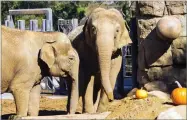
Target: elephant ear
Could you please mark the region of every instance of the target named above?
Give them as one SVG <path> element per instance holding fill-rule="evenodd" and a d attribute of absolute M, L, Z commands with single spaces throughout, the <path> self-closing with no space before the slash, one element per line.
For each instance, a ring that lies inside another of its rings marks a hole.
<path fill-rule="evenodd" d="M 47 64 L 49 68 L 51 68 L 55 61 L 54 49 L 52 45 L 47 43 L 45 44 L 44 44 L 41 50 L 40 54 L 40 58 Z"/>
<path fill-rule="evenodd" d="M 129 35 L 129 33 L 125 25 L 126 22 L 123 23 L 124 29 L 122 33 L 121 37 L 117 43 L 116 45 L 118 45 L 115 47 L 119 48 L 123 48 L 122 47 L 127 45 L 131 43 L 132 43 L 132 41 Z"/>
<path fill-rule="evenodd" d="M 116 48 L 122 48 L 122 47 L 127 45 L 131 43 L 132 43 L 131 38 L 130 40 L 129 31 L 128 33 L 126 22 L 123 18 L 122 14 L 116 9 L 113 8 L 108 10 L 116 14 L 117 17 L 119 21 L 122 28 L 122 33 L 120 39 L 117 41 L 116 42 L 115 46 L 116 44 Z"/>

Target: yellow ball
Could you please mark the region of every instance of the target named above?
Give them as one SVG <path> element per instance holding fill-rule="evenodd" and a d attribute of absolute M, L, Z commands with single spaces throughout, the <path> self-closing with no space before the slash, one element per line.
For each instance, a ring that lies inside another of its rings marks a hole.
<path fill-rule="evenodd" d="M 142 99 L 147 97 L 148 96 L 147 91 L 142 89 L 138 89 L 136 92 L 136 94 L 135 94 L 137 99 Z"/>

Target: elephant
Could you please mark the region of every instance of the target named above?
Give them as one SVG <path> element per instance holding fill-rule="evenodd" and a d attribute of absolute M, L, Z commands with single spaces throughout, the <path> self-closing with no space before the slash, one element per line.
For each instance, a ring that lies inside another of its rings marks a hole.
<path fill-rule="evenodd" d="M 2 85 L 1 87 L 2 93 L 7 92 L 11 92 L 14 96 L 16 107 L 16 113 L 15 118 L 25 116 L 38 116 L 39 108 L 39 102 L 41 89 L 40 82 L 42 78 L 46 76 L 63 77 L 67 77 L 68 79 L 70 90 L 68 100 L 67 110 L 69 114 L 74 114 L 78 103 L 79 93 L 78 87 L 78 83 L 79 57 L 77 52 L 72 46 L 70 41 L 67 36 L 63 33 L 59 32 L 37 32 L 25 30 L 21 30 L 5 27 L 7 26 L 1 26 L 2 32 L 2 82 L 1 80 Z"/>
<path fill-rule="evenodd" d="M 87 18 L 82 26 L 78 26 L 78 27 L 68 34 L 68 36 L 71 41 L 73 46 L 77 51 L 79 55 L 80 60 L 79 75 L 79 83 L 81 84 L 79 88 L 81 89 L 79 92 L 82 97 L 83 107 L 83 112 L 88 113 L 92 113 L 105 111 L 108 103 L 114 99 L 113 92 L 116 80 L 121 67 L 122 59 L 122 53 L 121 48 L 126 45 L 132 43 L 124 20 L 122 14 L 116 9 L 112 8 L 108 9 L 102 8 L 95 8 Z"/>

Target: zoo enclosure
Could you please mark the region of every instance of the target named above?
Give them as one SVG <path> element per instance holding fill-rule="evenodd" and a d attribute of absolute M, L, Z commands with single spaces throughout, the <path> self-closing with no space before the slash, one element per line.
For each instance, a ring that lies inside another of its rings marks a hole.
<path fill-rule="evenodd" d="M 44 8 L 40 9 L 19 9 L 9 10 L 9 15 L 7 16 L 7 20 L 5 20 L 5 26 L 12 27 L 10 28 L 15 28 L 14 21 L 12 16 L 19 15 L 34 15 L 41 14 L 45 15 L 46 19 L 42 19 L 42 26 L 39 30 L 38 25 L 38 20 L 36 19 L 31 19 L 30 22 L 29 28 L 25 28 L 25 20 L 19 20 L 17 21 L 18 27 L 18 29 L 25 30 L 25 29 L 33 31 L 39 31 L 46 32 L 53 31 L 53 27 L 52 10 L 51 8 Z M 123 62 L 121 71 L 120 76 L 122 73 L 122 77 L 118 77 L 118 80 L 116 81 L 121 81 L 116 83 L 116 89 L 120 88 L 122 92 L 131 90 L 134 87 L 136 79 L 136 67 L 132 67 L 137 63 L 133 60 L 132 56 L 135 47 L 128 45 L 129 46 L 125 46 L 122 48 L 123 58 Z M 58 31 L 61 31 L 67 34 L 72 31 L 72 30 L 78 26 L 78 19 L 71 19 L 67 20 L 63 19 L 58 19 Z M 59 88 L 58 82 L 56 81 L 60 81 L 58 77 L 56 80 L 53 76 L 52 80 L 50 77 L 46 77 L 43 81 L 44 81 L 46 86 L 48 86 L 47 89 L 52 89 L 53 93 L 55 89 L 55 88 Z M 122 82 L 122 86 L 121 84 Z"/>

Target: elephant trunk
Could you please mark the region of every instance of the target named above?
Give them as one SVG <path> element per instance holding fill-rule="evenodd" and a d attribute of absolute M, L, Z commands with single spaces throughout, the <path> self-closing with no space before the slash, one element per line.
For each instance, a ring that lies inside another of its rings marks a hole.
<path fill-rule="evenodd" d="M 111 60 L 112 52 L 114 44 L 114 40 L 110 37 L 106 37 L 106 35 L 102 35 L 101 37 L 96 40 L 97 41 L 96 43 L 98 54 L 99 65 L 101 74 L 101 82 L 107 96 L 110 102 L 111 101 L 114 99 L 113 93 L 113 90 L 111 84 L 109 76 L 110 72 L 111 64 Z"/>
<path fill-rule="evenodd" d="M 69 103 L 68 112 L 71 114 L 75 114 L 76 109 L 78 104 L 79 94 L 79 90 L 78 85 L 79 87 L 79 81 L 78 83 L 79 79 L 79 73 L 78 75 L 79 71 L 79 64 L 80 60 L 79 62 L 78 52 L 77 54 L 75 50 L 72 50 L 76 53 L 75 57 L 76 55 L 75 59 L 76 59 L 70 71 L 71 80 L 70 85 L 72 87 L 69 87 L 71 92 L 69 94 L 68 99 Z"/>

